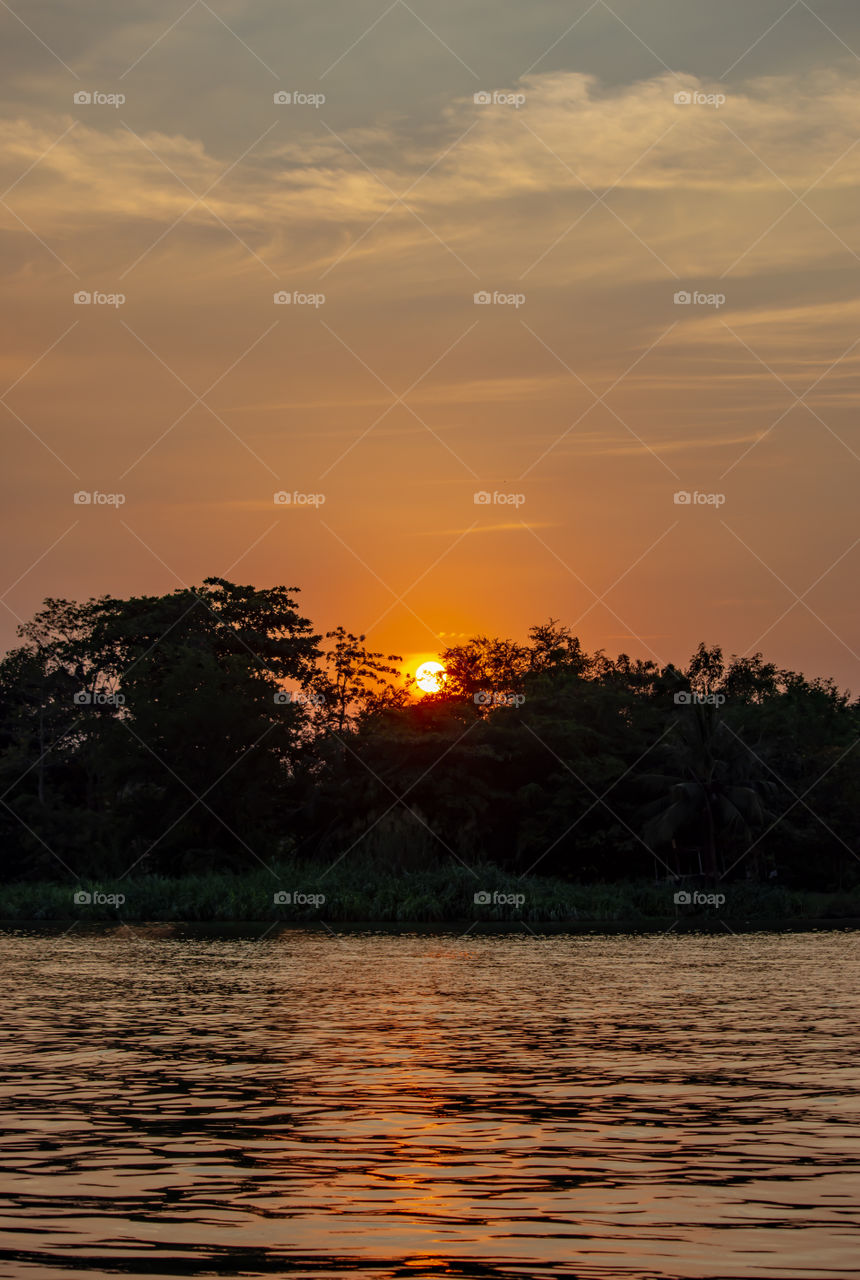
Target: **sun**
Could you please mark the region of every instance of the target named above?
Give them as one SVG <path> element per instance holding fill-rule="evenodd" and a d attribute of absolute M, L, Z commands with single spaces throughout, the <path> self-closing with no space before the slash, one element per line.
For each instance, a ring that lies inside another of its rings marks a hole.
<path fill-rule="evenodd" d="M 446 681 L 446 674 L 443 665 L 437 661 L 429 661 L 421 664 L 416 671 L 416 681 L 417 687 L 426 693 L 435 693 L 440 691 Z"/>

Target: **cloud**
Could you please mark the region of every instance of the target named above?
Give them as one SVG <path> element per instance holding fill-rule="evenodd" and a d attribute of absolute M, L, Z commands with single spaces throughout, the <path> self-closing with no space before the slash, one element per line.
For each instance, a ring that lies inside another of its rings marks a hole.
<path fill-rule="evenodd" d="M 460 536 L 466 534 L 483 534 L 505 532 L 520 532 L 535 529 L 557 528 L 562 526 L 552 522 L 518 521 L 486 525 L 466 526 L 462 528 L 431 530 L 423 531 L 425 536 Z"/>
<path fill-rule="evenodd" d="M 73 234 L 146 221 L 161 229 L 179 217 L 196 229 L 220 217 L 279 267 L 298 263 L 321 271 L 343 252 L 352 266 L 402 254 L 434 234 L 459 254 L 485 262 L 488 250 L 519 244 L 514 262 L 521 272 L 561 236 L 551 256 L 553 272 L 564 278 L 600 278 L 625 261 L 632 279 L 667 278 L 658 257 L 677 270 L 722 271 L 761 235 L 768 260 L 787 263 L 789 250 L 766 230 L 811 185 L 808 201 L 834 234 L 799 206 L 802 222 L 791 243 L 795 262 L 799 239 L 817 260 L 840 254 L 839 236 L 850 244 L 854 234 L 852 194 L 860 181 L 860 104 L 854 72 L 833 67 L 798 77 L 764 77 L 730 89 L 722 109 L 674 104 L 678 85 L 703 92 L 725 91 L 725 87 L 669 74 L 606 91 L 592 76 L 562 71 L 523 78 L 526 107 L 477 106 L 468 98 L 447 104 L 431 128 L 411 132 L 407 121 L 330 132 L 323 110 L 289 135 L 277 111 L 262 124 L 277 126 L 262 139 L 259 119 L 247 123 L 246 154 L 215 155 L 200 138 L 127 127 L 117 112 L 9 119 L 0 124 L 4 187 L 35 166 L 10 195 L 10 204 L 46 234 Z M 385 234 L 363 233 L 383 215 Z M 607 201 L 586 214 L 595 192 Z M 762 261 L 755 251 L 743 269 Z M 570 257 L 573 243 L 586 251 Z M 576 235 L 566 230 L 580 217 Z M 590 252 L 602 240 L 604 253 Z"/>

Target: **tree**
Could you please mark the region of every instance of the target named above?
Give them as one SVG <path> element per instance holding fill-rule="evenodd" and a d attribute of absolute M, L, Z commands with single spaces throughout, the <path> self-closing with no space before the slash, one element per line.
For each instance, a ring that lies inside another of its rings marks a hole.
<path fill-rule="evenodd" d="M 360 717 L 375 713 L 385 707 L 403 705 L 408 699 L 408 688 L 394 683 L 401 675 L 399 668 L 389 664 L 402 662 L 401 656 L 371 651 L 365 645 L 365 635 L 353 635 L 340 626 L 326 634 L 326 639 L 335 642 L 323 656 L 323 667 L 314 674 L 313 691 L 321 701 L 320 721 L 328 728 L 342 735 Z"/>
<path fill-rule="evenodd" d="M 698 849 L 710 875 L 774 873 L 795 884 L 848 889 L 857 882 L 860 857 L 860 705 L 828 680 L 811 680 L 754 656 L 724 660 L 720 647 L 701 644 L 686 667 L 585 651 L 576 635 L 554 617 L 529 629 L 527 643 L 480 634 L 442 653 L 449 677 L 438 693 L 416 698 L 413 681 L 400 679 L 399 658 L 368 648 L 366 637 L 339 626 L 322 641 L 298 610 L 295 588 L 258 589 L 211 577 L 196 588 L 123 599 L 105 595 L 82 603 L 51 598 L 20 631 L 21 644 L 0 661 L 0 852 L 6 877 L 76 874 L 121 876 L 131 867 L 173 874 L 213 867 L 235 869 L 300 848 L 304 857 L 336 858 L 351 849 L 403 871 L 447 856 L 594 881 L 638 877 L 653 866 L 646 850 Z"/>
<path fill-rule="evenodd" d="M 247 862 L 258 847 L 269 853 L 277 847 L 283 801 L 305 711 L 280 697 L 283 681 L 309 682 L 319 651 L 309 622 L 298 614 L 291 588 L 261 590 L 211 578 L 199 588 L 125 600 L 104 596 L 81 605 L 52 599 L 21 632 L 31 685 L 20 685 L 44 716 L 52 712 L 57 687 L 68 700 L 67 717 L 75 722 L 63 762 L 64 791 L 51 796 L 62 805 L 69 830 L 62 843 L 73 850 L 79 871 L 92 859 L 117 869 L 141 857 L 146 868 L 173 869 L 199 861 Z M 44 812 L 28 824 L 37 842 L 58 825 Z M 82 807 L 86 815 L 87 847 L 82 851 L 70 832 L 82 827 L 74 812 Z"/>
<path fill-rule="evenodd" d="M 648 842 L 660 847 L 681 839 L 704 849 L 707 874 L 714 880 L 725 871 L 723 854 L 727 845 L 750 844 L 753 836 L 772 816 L 765 804 L 778 790 L 756 758 L 737 735 L 732 733 L 713 704 L 696 703 L 679 708 L 675 734 L 663 746 L 664 773 L 643 779 L 652 792 L 657 791 L 659 796 L 647 807 L 643 835 Z"/>

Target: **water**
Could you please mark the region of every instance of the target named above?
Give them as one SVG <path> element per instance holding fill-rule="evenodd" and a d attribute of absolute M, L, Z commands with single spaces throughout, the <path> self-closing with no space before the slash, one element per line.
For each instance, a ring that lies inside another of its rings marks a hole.
<path fill-rule="evenodd" d="M 860 1275 L 860 1229 L 854 1208 L 860 1161 L 856 1003 L 860 933 L 677 937 L 550 937 L 363 934 L 339 939 L 311 930 L 262 937 L 201 937 L 157 925 L 54 936 L 24 931 L 0 933 L 6 1032 L 2 1040 L 0 1276 L 53 1279 L 83 1272 L 96 1276 L 481 1277 L 839 1277 Z"/>

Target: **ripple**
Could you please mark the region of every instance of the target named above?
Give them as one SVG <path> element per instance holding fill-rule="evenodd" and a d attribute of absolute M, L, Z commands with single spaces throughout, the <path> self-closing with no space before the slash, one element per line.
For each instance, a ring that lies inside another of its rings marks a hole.
<path fill-rule="evenodd" d="M 222 1275 L 522 1277 L 773 1277 L 785 1280 L 856 1276 L 860 1244 L 853 1194 L 860 1166 L 856 1010 L 860 939 L 852 933 L 650 938 L 358 935 L 339 940 L 298 930 L 256 939 L 107 928 L 59 937 L 24 930 L 0 934 L 8 1033 L 0 1049 L 0 1276 L 53 1280 L 80 1272 L 161 1276 Z"/>

